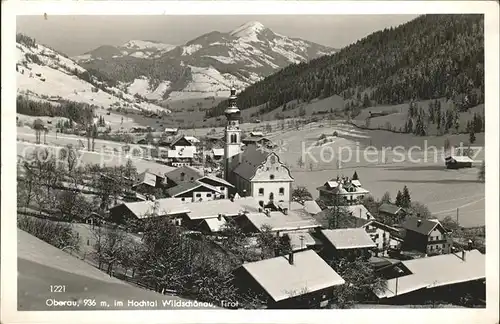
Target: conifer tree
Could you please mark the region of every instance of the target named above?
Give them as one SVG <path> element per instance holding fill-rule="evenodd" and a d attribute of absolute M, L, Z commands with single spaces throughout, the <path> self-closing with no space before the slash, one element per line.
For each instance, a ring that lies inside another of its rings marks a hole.
<path fill-rule="evenodd" d="M 401 192 L 399 189 L 398 192 L 396 196 L 395 202 L 395 206 L 396 205 L 401 207 L 403 201 L 403 197 Z"/>
<path fill-rule="evenodd" d="M 411 199 L 409 190 L 406 185 L 405 185 L 403 189 L 402 196 L 401 207 L 406 208 L 410 207 L 411 205 Z"/>

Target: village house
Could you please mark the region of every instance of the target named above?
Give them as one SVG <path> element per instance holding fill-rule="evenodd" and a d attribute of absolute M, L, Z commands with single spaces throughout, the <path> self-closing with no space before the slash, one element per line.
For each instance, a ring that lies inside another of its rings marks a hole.
<path fill-rule="evenodd" d="M 173 187 L 180 184 L 184 182 L 188 182 L 197 180 L 203 177 L 202 173 L 196 169 L 188 166 L 181 166 L 165 174 L 167 181 L 167 187 Z"/>
<path fill-rule="evenodd" d="M 407 211 L 403 208 L 393 204 L 389 203 L 382 203 L 378 210 L 380 216 L 383 217 L 387 217 L 391 219 L 394 223 L 398 223 L 402 221 L 407 215 Z"/>
<path fill-rule="evenodd" d="M 137 182 L 133 185 L 132 184 L 132 189 L 140 193 L 150 193 L 152 189 L 159 188 L 161 188 L 163 184 L 165 178 L 148 171 L 139 174 L 137 178 Z"/>
<path fill-rule="evenodd" d="M 260 233 L 265 224 L 272 232 L 280 232 L 281 234 L 300 230 L 312 230 L 320 227 L 320 225 L 311 217 L 303 213 L 295 211 L 284 210 L 282 211 L 272 211 L 269 209 L 262 210 L 262 207 L 257 213 L 244 213 L 234 219 L 245 233 Z"/>
<path fill-rule="evenodd" d="M 212 152 L 212 157 L 217 160 L 218 160 L 224 157 L 224 149 L 222 148 L 213 148 L 211 154 Z"/>
<path fill-rule="evenodd" d="M 414 250 L 431 255 L 432 254 L 446 254 L 451 252 L 452 240 L 447 231 L 438 220 L 430 220 L 413 217 L 409 217 L 400 225 L 404 230 L 404 240 L 402 244 L 402 249 L 405 250 L 410 251 Z"/>
<path fill-rule="evenodd" d="M 335 201 L 339 204 L 344 205 L 348 205 L 359 204 L 364 197 L 369 194 L 369 191 L 361 187 L 361 183 L 357 180 L 351 180 L 347 177 L 341 178 L 338 177 L 329 181 L 325 182 L 323 186 L 316 188 L 319 192 L 319 198 L 325 201 Z"/>
<path fill-rule="evenodd" d="M 472 167 L 473 161 L 470 157 L 466 156 L 450 156 L 445 158 L 445 164 L 448 169 L 471 168 Z"/>
<path fill-rule="evenodd" d="M 485 255 L 476 250 L 466 251 L 461 252 L 403 261 L 392 266 L 400 271 L 393 271 L 400 274 L 387 280 L 387 289 L 375 292 L 380 303 L 391 304 L 422 304 L 431 301 L 457 303 L 461 297 L 468 295 L 472 298 L 485 300 L 486 295 L 485 282 L 486 278 L 485 271 L 486 260 Z"/>
<path fill-rule="evenodd" d="M 174 136 L 178 134 L 178 128 L 165 128 L 164 133 L 166 134 L 164 135 L 170 136 Z"/>
<path fill-rule="evenodd" d="M 371 251 L 377 247 L 364 228 L 346 228 L 344 229 L 330 229 L 318 231 L 316 236 L 323 242 L 324 247 L 320 254 L 326 259 L 354 258 L 362 256 L 367 259 L 371 257 Z"/>
<path fill-rule="evenodd" d="M 379 222 L 374 220 L 372 220 L 362 226 L 375 243 L 376 244 L 377 252 L 381 252 L 383 256 L 388 249 L 397 249 L 401 242 L 398 236 L 394 236 L 394 233 L 398 233 L 398 229 Z"/>
<path fill-rule="evenodd" d="M 350 205 L 345 207 L 351 216 L 366 220 L 373 220 L 374 216 L 369 212 L 365 206 L 361 204 L 356 204 L 358 205 Z"/>
<path fill-rule="evenodd" d="M 225 217 L 234 217 L 239 215 L 245 211 L 254 212 L 258 212 L 259 205 L 252 197 L 247 198 L 231 199 L 206 200 L 199 202 L 186 203 L 177 198 L 168 198 L 158 199 L 154 201 L 148 201 L 128 203 L 123 203 L 111 208 L 110 213 L 111 218 L 115 223 L 122 224 L 130 220 L 143 220 L 150 217 L 157 218 L 161 218 L 165 216 L 170 216 L 175 224 L 186 227 L 191 230 L 200 230 L 200 226 L 205 219 L 219 219 L 220 222 Z"/>
<path fill-rule="evenodd" d="M 230 183 L 225 180 L 215 176 L 211 175 L 206 175 L 196 180 L 202 183 L 218 188 L 221 193 L 220 195 L 220 199 L 229 198 L 230 198 L 233 193 L 235 189 L 235 187 Z"/>
<path fill-rule="evenodd" d="M 224 192 L 220 190 L 220 188 L 202 182 L 198 180 L 193 180 L 195 181 L 184 182 L 171 188 L 167 189 L 167 194 L 172 198 L 177 198 L 184 202 L 199 202 L 209 200 L 220 199 L 224 198 Z"/>
<path fill-rule="evenodd" d="M 301 252 L 293 252 L 286 256 L 281 256 L 255 262 L 245 263 L 234 271 L 235 277 L 235 284 L 243 291 L 248 291 L 265 296 L 267 308 L 278 309 L 325 308 L 333 297 L 333 287 L 342 285 L 346 282 L 324 261 L 313 250 L 306 250 Z"/>

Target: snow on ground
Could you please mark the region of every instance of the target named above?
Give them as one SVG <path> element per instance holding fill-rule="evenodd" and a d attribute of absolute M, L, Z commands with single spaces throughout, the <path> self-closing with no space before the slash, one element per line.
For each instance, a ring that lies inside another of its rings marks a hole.
<path fill-rule="evenodd" d="M 231 57 L 221 56 L 212 56 L 206 55 L 203 57 L 207 57 L 212 58 L 222 63 L 227 64 L 235 64 L 236 62 Z"/>
<path fill-rule="evenodd" d="M 118 88 L 109 88 L 109 93 L 105 92 L 100 89 L 96 92 L 91 91 L 96 87 L 74 75 L 74 71 L 84 72 L 85 70 L 73 61 L 41 45 L 33 48 L 18 43 L 16 48 L 19 65 L 17 75 L 17 85 L 18 93 L 29 93 L 33 98 L 37 96 L 42 99 L 46 96 L 49 97 L 59 97 L 62 99 L 91 104 L 107 108 L 114 104 L 118 104 L 122 106 L 132 106 L 138 109 L 153 110 L 165 110 L 164 108 L 145 102 L 136 103 L 135 99 L 132 95 L 128 95 Z M 37 56 L 43 64 L 30 63 L 26 55 L 27 53 Z M 121 95 L 124 99 L 117 97 Z"/>
<path fill-rule="evenodd" d="M 204 68 L 190 66 L 191 69 L 192 79 L 182 91 L 174 91 L 169 94 L 168 100 L 182 100 L 195 98 L 216 97 L 224 97 L 229 96 L 229 91 L 232 86 L 234 86 L 239 89 L 242 89 L 248 85 L 229 73 L 222 74 L 217 70 L 212 67 Z"/>
<path fill-rule="evenodd" d="M 129 55 L 137 58 L 146 58 L 149 56 L 147 55 L 143 52 L 142 51 L 139 51 L 135 52 Z"/>
<path fill-rule="evenodd" d="M 144 76 L 134 80 L 127 88 L 127 92 L 130 94 L 138 94 L 149 99 L 154 100 L 158 100 L 162 99 L 164 94 L 170 86 L 171 82 L 169 81 L 165 81 L 161 82 L 155 90 L 151 92 L 151 87 L 147 78 Z"/>
<path fill-rule="evenodd" d="M 257 36 L 259 32 L 263 30 L 266 27 L 259 22 L 254 21 L 250 21 L 242 25 L 231 32 L 230 35 L 246 42 L 260 42 L 260 41 Z"/>
<path fill-rule="evenodd" d="M 174 45 L 147 41 L 139 40 L 130 40 L 121 47 L 132 49 L 155 49 L 159 50 L 163 52 L 168 52 L 178 46 Z"/>
<path fill-rule="evenodd" d="M 182 48 L 183 52 L 182 53 L 183 56 L 188 55 L 190 55 L 202 48 L 202 45 L 196 44 L 191 44 L 193 45 L 183 46 Z"/>

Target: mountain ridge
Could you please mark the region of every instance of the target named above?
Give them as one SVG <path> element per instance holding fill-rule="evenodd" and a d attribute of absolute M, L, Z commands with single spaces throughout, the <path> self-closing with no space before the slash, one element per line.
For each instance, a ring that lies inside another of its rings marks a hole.
<path fill-rule="evenodd" d="M 192 98 L 223 97 L 228 96 L 231 85 L 241 90 L 257 81 L 290 64 L 304 62 L 317 57 L 335 52 L 332 48 L 297 38 L 292 38 L 278 34 L 256 21 L 250 21 L 228 32 L 210 31 L 175 47 L 163 46 L 163 51 L 159 51 L 152 41 L 149 49 L 157 52 L 147 52 L 145 46 L 134 48 L 135 53 L 122 47 L 106 48 L 107 53 L 100 47 L 75 58 L 83 67 L 94 69 L 110 78 L 119 81 L 121 90 L 160 102 L 167 100 L 180 100 Z M 143 84 L 142 88 L 137 86 L 138 82 Z M 138 51 L 145 55 L 137 55 Z"/>

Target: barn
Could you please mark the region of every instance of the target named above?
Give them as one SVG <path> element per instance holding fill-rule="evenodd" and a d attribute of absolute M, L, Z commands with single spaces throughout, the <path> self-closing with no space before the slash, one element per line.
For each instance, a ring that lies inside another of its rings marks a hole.
<path fill-rule="evenodd" d="M 445 164 L 448 169 L 471 168 L 472 166 L 473 160 L 467 156 L 450 156 L 445 159 Z"/>

